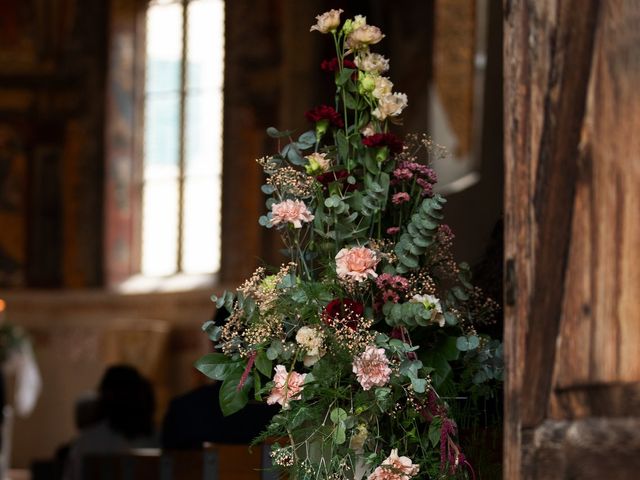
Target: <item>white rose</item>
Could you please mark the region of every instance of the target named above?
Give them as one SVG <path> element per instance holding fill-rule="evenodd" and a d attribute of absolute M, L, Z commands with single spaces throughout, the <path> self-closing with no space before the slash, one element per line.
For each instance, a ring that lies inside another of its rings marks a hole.
<path fill-rule="evenodd" d="M 376 44 L 381 41 L 384 36 L 379 28 L 371 25 L 363 25 L 355 29 L 347 36 L 346 43 L 347 47 L 354 50 L 359 50 L 370 45 Z"/>
<path fill-rule="evenodd" d="M 394 94 L 387 95 L 381 98 L 378 103 L 378 107 L 371 113 L 379 120 L 384 120 L 390 116 L 394 117 L 399 115 L 407 105 L 408 102 L 406 94 L 400 93 L 392 93 Z"/>
<path fill-rule="evenodd" d="M 318 30 L 321 33 L 327 33 L 334 32 L 340 24 L 340 14 L 344 11 L 341 9 L 337 10 L 333 9 L 329 11 L 317 16 L 316 18 L 317 20 L 316 24 L 311 27 L 310 31 Z"/>
<path fill-rule="evenodd" d="M 445 319 L 443 313 L 442 307 L 439 299 L 432 295 L 415 295 L 408 301 L 411 303 L 419 303 L 423 304 L 425 308 L 433 311 L 431 318 L 431 322 L 438 323 L 440 327 L 444 327 L 445 323 Z"/>
<path fill-rule="evenodd" d="M 360 15 L 356 15 L 352 23 L 352 29 L 354 30 L 363 26 L 367 25 L 367 21 L 365 16 Z"/>
<path fill-rule="evenodd" d="M 374 135 L 376 132 L 373 125 L 369 122 L 360 132 L 364 137 L 368 137 Z"/>
<path fill-rule="evenodd" d="M 303 326 L 298 331 L 296 335 L 296 342 L 305 349 L 305 356 L 303 360 L 305 366 L 309 367 L 316 363 L 325 353 L 323 346 L 324 336 L 321 332 L 311 327 Z"/>
<path fill-rule="evenodd" d="M 389 68 L 389 60 L 377 53 L 366 52 L 362 52 L 355 57 L 355 64 L 359 69 L 372 74 L 380 74 L 386 72 Z"/>
<path fill-rule="evenodd" d="M 373 88 L 372 95 L 376 98 L 381 99 L 386 96 L 392 94 L 393 83 L 386 77 L 381 77 L 377 76 L 379 77 L 375 77 L 374 86 L 374 90 Z"/>

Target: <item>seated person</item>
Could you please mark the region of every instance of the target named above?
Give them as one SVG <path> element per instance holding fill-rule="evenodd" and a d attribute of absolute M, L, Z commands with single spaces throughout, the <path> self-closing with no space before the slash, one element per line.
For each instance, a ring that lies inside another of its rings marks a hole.
<path fill-rule="evenodd" d="M 200 449 L 205 442 L 211 443 L 234 444 L 248 444 L 265 429 L 271 418 L 279 409 L 269 405 L 250 402 L 245 408 L 234 414 L 226 417 L 222 414 L 218 399 L 221 381 L 213 384 L 205 385 L 172 400 L 164 419 L 162 427 L 161 440 L 162 447 L 166 449 Z"/>
<path fill-rule="evenodd" d="M 113 366 L 108 369 L 100 383 L 98 403 L 99 415 L 102 420 L 84 430 L 72 444 L 65 470 L 65 480 L 82 480 L 82 462 L 85 455 L 95 453 L 117 453 L 133 448 L 149 448 L 158 447 L 153 428 L 154 400 L 153 391 L 149 382 L 132 367 L 126 366 Z"/>
<path fill-rule="evenodd" d="M 271 419 L 278 411 L 277 407 L 251 401 L 245 408 L 234 414 L 227 417 L 223 415 L 219 405 L 219 393 L 222 382 L 201 386 L 187 393 L 172 400 L 163 421 L 161 436 L 161 442 L 162 448 L 184 450 L 202 448 L 204 443 L 238 444 L 248 444 L 264 430 Z M 224 309 L 216 309 L 212 319 L 217 325 L 222 325 L 229 313 Z M 198 372 L 199 378 L 203 378 Z"/>

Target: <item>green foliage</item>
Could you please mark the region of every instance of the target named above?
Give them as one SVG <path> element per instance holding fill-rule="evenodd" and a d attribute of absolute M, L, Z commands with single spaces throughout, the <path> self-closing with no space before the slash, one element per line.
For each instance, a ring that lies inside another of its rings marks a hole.
<path fill-rule="evenodd" d="M 397 273 L 402 274 L 414 269 L 419 268 L 422 263 L 421 259 L 434 244 L 438 227 L 443 217 L 442 210 L 443 206 L 446 201 L 441 195 L 436 195 L 432 198 L 425 198 L 417 212 L 412 215 L 410 221 L 407 225 L 406 230 L 401 236 L 399 241 L 396 245 L 395 252 L 398 258 L 399 263 L 396 269 Z"/>
<path fill-rule="evenodd" d="M 494 396 L 503 375 L 502 345 L 483 332 L 484 322 L 496 308 L 472 285 L 469 265 L 453 263 L 450 232 L 443 223 L 445 198 L 432 192 L 435 176 L 428 166 L 436 149 L 426 137 L 410 136 L 403 147 L 389 131 L 399 112 L 381 112 L 382 98 L 390 87 L 380 73 L 344 67 L 344 61 L 355 51 L 344 43 L 354 21 L 349 19 L 346 29 L 334 33 L 338 68 L 334 76 L 336 93 L 330 105 L 314 110 L 313 128 L 300 134 L 269 127 L 266 134 L 273 139 L 275 154 L 258 160 L 268 179 L 261 189 L 267 211 L 257 220 L 262 227 L 275 229 L 282 237 L 284 253 L 292 263 L 277 269 L 260 269 L 235 292 L 225 292 L 212 300 L 231 314 L 223 326 L 207 321 L 202 329 L 221 352 L 203 356 L 194 366 L 205 375 L 222 383 L 219 402 L 225 416 L 240 410 L 252 398 L 263 402 L 269 393 L 281 399 L 291 394 L 260 438 L 275 437 L 287 440 L 273 446 L 273 457 L 294 479 L 350 478 L 356 462 L 366 458 L 368 475 L 395 449 L 421 467 L 419 478 L 463 478 L 461 471 L 451 475 L 440 464 L 441 438 L 450 446 L 459 442 L 452 432 L 441 432 L 444 421 L 471 403 Z M 364 375 L 360 365 L 372 361 L 379 362 L 378 375 Z M 358 254 L 341 265 L 335 255 Z M 393 102 L 402 102 L 402 96 L 394 94 Z"/>

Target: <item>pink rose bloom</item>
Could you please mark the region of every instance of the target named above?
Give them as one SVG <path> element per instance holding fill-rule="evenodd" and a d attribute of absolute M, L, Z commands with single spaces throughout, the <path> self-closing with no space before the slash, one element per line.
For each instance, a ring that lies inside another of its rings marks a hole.
<path fill-rule="evenodd" d="M 281 405 L 285 409 L 289 409 L 289 401 L 300 399 L 306 374 L 300 374 L 294 371 L 288 373 L 285 366 L 281 365 L 276 365 L 275 369 L 275 374 L 273 380 L 275 384 L 266 402 L 270 405 L 277 403 Z"/>
<path fill-rule="evenodd" d="M 368 346 L 362 354 L 354 358 L 353 363 L 353 373 L 355 373 L 358 381 L 365 391 L 370 389 L 374 386 L 380 387 L 386 385 L 390 379 L 391 371 L 387 357 L 383 348 L 377 348 L 374 346 Z"/>
<path fill-rule="evenodd" d="M 302 222 L 310 222 L 315 218 L 304 203 L 299 200 L 286 200 L 279 203 L 274 203 L 271 208 L 272 212 L 271 225 L 277 225 L 287 223 L 293 224 L 294 228 L 302 228 Z"/>
<path fill-rule="evenodd" d="M 382 462 L 368 478 L 368 480 L 408 480 L 419 473 L 419 465 L 413 464 L 410 458 L 404 456 L 400 457 L 398 456 L 397 449 L 393 449 L 389 457 Z"/>
<path fill-rule="evenodd" d="M 392 203 L 395 205 L 399 205 L 403 203 L 408 202 L 410 199 L 410 195 L 406 192 L 398 192 L 392 196 Z"/>
<path fill-rule="evenodd" d="M 350 277 L 360 282 L 367 279 L 368 277 L 377 278 L 375 267 L 380 260 L 376 258 L 376 252 L 365 247 L 353 247 L 352 249 L 344 248 L 339 251 L 335 258 L 336 262 L 336 272 L 339 278 L 344 279 Z"/>

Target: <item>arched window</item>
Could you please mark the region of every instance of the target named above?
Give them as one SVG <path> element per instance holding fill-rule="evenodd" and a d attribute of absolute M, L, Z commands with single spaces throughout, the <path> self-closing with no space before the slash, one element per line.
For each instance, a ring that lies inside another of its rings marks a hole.
<path fill-rule="evenodd" d="M 110 65 L 108 85 L 106 228 L 105 258 L 108 284 L 115 285 L 133 277 L 162 277 L 180 274 L 214 274 L 220 268 L 220 243 L 224 53 L 224 0 L 154 0 L 138 6 L 134 13 L 131 6 L 112 10 Z"/>

